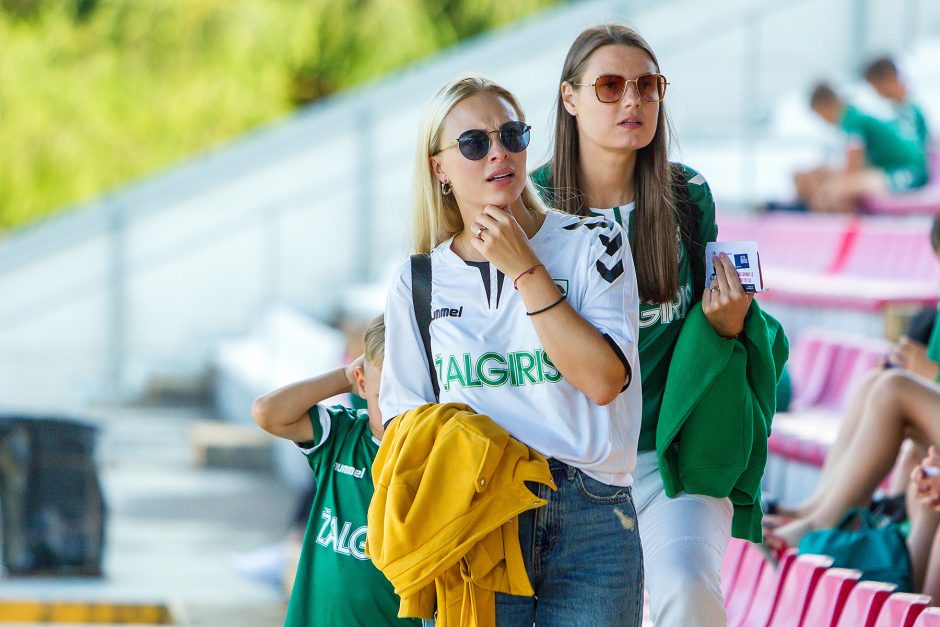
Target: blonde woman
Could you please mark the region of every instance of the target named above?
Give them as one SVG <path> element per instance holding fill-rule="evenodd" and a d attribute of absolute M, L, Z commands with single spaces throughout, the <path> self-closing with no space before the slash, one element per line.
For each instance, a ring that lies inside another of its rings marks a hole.
<path fill-rule="evenodd" d="M 549 504 L 520 516 L 520 543 L 536 597 L 497 595 L 497 625 L 640 625 L 642 606 L 642 557 L 630 487 L 640 421 L 641 396 L 633 377 L 637 367 L 638 300 L 631 255 L 622 229 L 612 221 L 601 218 L 584 219 L 546 211 L 526 179 L 526 151 L 531 130 L 514 95 L 485 77 L 468 75 L 445 84 L 429 104 L 420 125 L 415 176 L 415 248 L 430 255 L 432 273 L 430 340 L 441 402 L 461 402 L 492 418 L 515 437 L 548 457 L 557 491 L 541 486 L 538 495 Z M 387 420 L 436 398 L 412 302 L 410 263 L 404 263 L 395 276 L 387 299 L 387 356 L 381 384 L 380 408 Z"/>

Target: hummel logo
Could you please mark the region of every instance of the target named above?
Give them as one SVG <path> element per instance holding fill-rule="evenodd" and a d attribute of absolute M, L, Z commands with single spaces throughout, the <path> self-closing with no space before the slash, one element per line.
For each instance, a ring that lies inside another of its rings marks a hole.
<path fill-rule="evenodd" d="M 440 318 L 449 317 L 461 317 L 463 309 L 462 305 L 459 309 L 447 308 L 446 307 L 434 310 L 432 313 L 431 319 L 432 321 L 436 320 Z"/>

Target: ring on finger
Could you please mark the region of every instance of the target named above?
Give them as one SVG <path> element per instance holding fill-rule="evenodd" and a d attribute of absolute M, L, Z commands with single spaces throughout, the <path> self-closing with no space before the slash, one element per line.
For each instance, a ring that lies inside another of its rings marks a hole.
<path fill-rule="evenodd" d="M 715 293 L 719 291 L 719 287 L 714 286 L 710 288 L 711 293 Z"/>

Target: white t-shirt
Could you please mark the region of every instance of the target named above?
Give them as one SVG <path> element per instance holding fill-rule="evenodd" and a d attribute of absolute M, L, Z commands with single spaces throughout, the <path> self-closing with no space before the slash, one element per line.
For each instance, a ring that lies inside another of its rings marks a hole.
<path fill-rule="evenodd" d="M 579 468 L 598 481 L 620 486 L 632 485 L 631 473 L 635 465 L 642 406 L 638 352 L 638 296 L 634 268 L 626 234 L 620 226 L 602 217 L 582 218 L 550 211 L 538 232 L 530 240 L 531 247 L 576 311 L 606 336 L 632 375 L 625 391 L 607 406 L 598 406 L 563 378 L 545 353 L 520 294 L 513 289 L 511 277 L 506 277 L 490 264 L 484 264 L 486 272 L 461 260 L 451 249 L 451 239 L 431 251 L 432 299 L 431 344 L 440 386 L 440 402 L 461 402 L 494 419 L 513 436 L 546 456 Z M 380 395 L 381 412 L 386 420 L 435 399 L 423 346 L 413 313 L 410 261 L 399 266 L 389 291 L 386 312 L 386 343 Z"/>

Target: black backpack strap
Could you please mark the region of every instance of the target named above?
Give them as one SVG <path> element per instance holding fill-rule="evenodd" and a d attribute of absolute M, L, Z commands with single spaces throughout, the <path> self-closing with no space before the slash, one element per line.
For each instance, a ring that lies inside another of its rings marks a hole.
<path fill-rule="evenodd" d="M 431 350 L 430 332 L 431 312 L 431 286 L 432 272 L 430 254 L 413 254 L 410 258 L 411 264 L 412 286 L 412 300 L 415 318 L 423 342 L 427 363 L 428 372 L 432 383 L 436 402 L 439 400 L 440 392 Z"/>
<path fill-rule="evenodd" d="M 693 287 L 692 302 L 698 302 L 705 287 L 705 245 L 699 232 L 697 224 L 698 207 L 691 197 L 687 181 L 685 180 L 682 165 L 675 165 L 673 171 L 673 193 L 676 205 L 678 222 L 682 241 L 690 261 L 690 266 L 693 277 Z"/>

